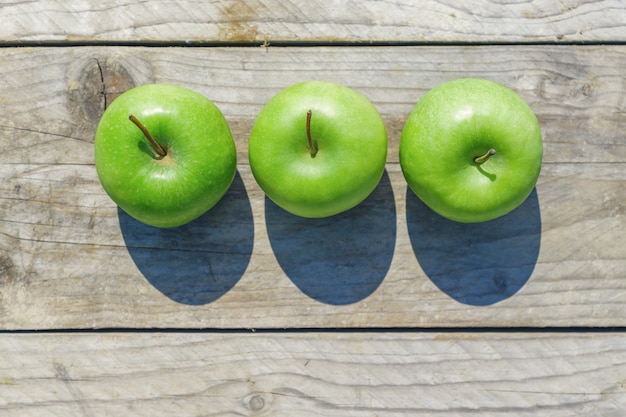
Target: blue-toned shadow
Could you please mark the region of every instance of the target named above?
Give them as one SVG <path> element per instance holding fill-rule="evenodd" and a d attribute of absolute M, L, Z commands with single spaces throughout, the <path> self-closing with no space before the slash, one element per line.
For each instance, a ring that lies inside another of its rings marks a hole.
<path fill-rule="evenodd" d="M 266 223 L 270 242 L 274 253 L 283 271 L 302 292 L 320 302 L 333 305 L 347 305 L 363 300 L 375 291 L 383 281 L 389 269 L 394 252 L 396 233 L 396 213 L 393 191 L 386 171 L 378 186 L 368 198 L 356 207 L 348 211 L 332 217 L 320 219 L 308 219 L 289 214 L 266 197 L 265 206 Z"/>
<path fill-rule="evenodd" d="M 242 277 L 248 265 L 252 252 L 254 237 L 254 227 L 251 206 L 242 180 L 238 172 L 229 190 L 219 203 L 203 216 L 184 226 L 168 229 L 163 229 L 147 226 L 131 217 L 122 210 L 118 209 L 120 227 L 129 253 L 138 268 L 148 281 L 159 291 L 176 302 L 191 305 L 201 305 L 213 302 L 229 291 Z"/>
<path fill-rule="evenodd" d="M 468 305 L 483 306 L 491 305 L 513 296 L 524 286 L 531 276 L 539 255 L 541 236 L 541 219 L 537 191 L 533 191 L 523 204 L 509 214 L 494 220 L 482 223 L 467 224 L 450 221 L 436 214 L 417 198 L 413 192 L 407 188 L 406 205 L 406 212 L 409 235 L 413 250 L 421 267 L 432 282 L 442 291 L 457 301 Z"/>

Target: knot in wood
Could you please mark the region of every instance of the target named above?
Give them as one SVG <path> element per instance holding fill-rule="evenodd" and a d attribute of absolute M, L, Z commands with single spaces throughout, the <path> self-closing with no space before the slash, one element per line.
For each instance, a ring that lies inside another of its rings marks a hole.
<path fill-rule="evenodd" d="M 249 405 L 250 409 L 254 411 L 258 411 L 262 409 L 265 405 L 265 401 L 262 397 L 258 395 L 255 395 L 251 397 L 249 401 Z"/>
<path fill-rule="evenodd" d="M 112 57 L 92 57 L 76 64 L 73 71 L 69 71 L 70 75 L 67 88 L 67 101 L 70 113 L 80 122 L 90 124 L 94 131 L 104 111 L 112 102 L 118 96 L 137 85 L 151 82 L 151 73 L 143 61 L 129 63 L 125 60 Z"/>

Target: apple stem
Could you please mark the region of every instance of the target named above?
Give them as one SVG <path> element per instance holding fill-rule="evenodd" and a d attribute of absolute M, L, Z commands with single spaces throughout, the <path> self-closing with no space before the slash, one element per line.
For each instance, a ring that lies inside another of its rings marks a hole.
<path fill-rule="evenodd" d="M 308 144 L 308 146 L 311 157 L 315 157 L 316 154 L 318 150 L 314 143 L 313 142 L 311 135 L 311 126 L 312 110 L 308 110 L 307 112 L 306 121 L 306 132 Z"/>
<path fill-rule="evenodd" d="M 490 157 L 496 153 L 496 150 L 492 148 L 488 152 L 481 156 L 476 157 L 474 158 L 474 162 L 477 164 L 481 164 L 487 161 Z"/>
<path fill-rule="evenodd" d="M 133 114 L 129 115 L 129 120 L 133 122 L 143 133 L 145 137 L 149 140 L 154 150 L 161 158 L 166 156 L 167 152 L 161 145 L 157 143 L 155 139 L 152 136 L 147 129 Z"/>

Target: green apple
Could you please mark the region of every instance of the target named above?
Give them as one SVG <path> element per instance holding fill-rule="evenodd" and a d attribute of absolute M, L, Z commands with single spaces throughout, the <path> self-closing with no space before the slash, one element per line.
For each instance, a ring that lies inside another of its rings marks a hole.
<path fill-rule="evenodd" d="M 269 198 L 286 211 L 302 217 L 313 218 L 323 218 L 346 211 L 362 202 L 375 188 L 383 175 L 387 153 L 387 134 L 382 118 L 373 104 L 364 96 L 351 88 L 334 83 L 321 81 L 306 81 L 289 86 L 270 99 L 259 113 L 251 131 L 248 150 L 250 166 L 256 181 Z"/>
<path fill-rule="evenodd" d="M 105 111 L 98 125 L 95 137 L 95 162 L 97 173 L 104 189 L 114 202 L 132 217 L 151 226 L 167 228 L 183 225 L 199 217 L 215 205 L 225 194 L 234 178 L 236 169 L 236 149 L 229 127 L 222 113 L 209 99 L 199 93 L 182 87 L 165 84 L 149 84 L 130 89 L 115 99 Z"/>
<path fill-rule="evenodd" d="M 442 83 L 425 94 L 412 111 L 402 131 L 399 152 L 401 168 L 411 190 L 432 210 L 449 219 L 467 223 L 483 222 L 505 215 L 520 205 L 532 191 L 540 173 L 542 161 L 542 138 L 537 118 L 525 101 L 514 91 L 498 83 L 478 78 L 463 78 Z"/>

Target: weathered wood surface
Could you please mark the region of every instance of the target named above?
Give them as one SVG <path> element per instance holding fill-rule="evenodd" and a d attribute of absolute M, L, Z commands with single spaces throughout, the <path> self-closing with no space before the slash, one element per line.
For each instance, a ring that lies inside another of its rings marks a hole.
<path fill-rule="evenodd" d="M 0 339 L 0 409 L 3 417 L 79 416 L 324 416 L 439 416 L 476 415 L 485 416 L 622 417 L 626 406 L 626 334 L 455 334 L 445 333 L 425 334 L 399 333 L 205 334 L 113 333 L 94 334 L 3 335 Z"/>
<path fill-rule="evenodd" d="M 510 1 L 447 2 L 256 0 L 145 2 L 118 0 L 78 2 L 12 0 L 0 3 L 0 341 L 0 416 L 139 416 L 430 416 L 434 415 L 623 417 L 626 406 L 626 334 L 622 332 L 578 333 L 486 333 L 474 327 L 626 326 L 626 150 L 623 131 L 626 126 L 626 5 L 622 0 Z M 407 189 L 397 162 L 399 131 L 415 102 L 429 89 L 446 80 L 465 76 L 487 77 L 517 90 L 538 114 L 545 139 L 544 166 L 536 191 L 518 211 L 483 228 L 449 223 L 427 211 Z M 188 227 L 165 232 L 145 227 L 118 211 L 101 189 L 93 165 L 92 144 L 94 129 L 105 106 L 127 88 L 150 82 L 170 82 L 198 90 L 216 102 L 229 121 L 238 146 L 238 177 L 220 206 Z M 290 83 L 313 78 L 339 82 L 361 91 L 375 103 L 387 124 L 390 141 L 387 173 L 373 196 L 352 212 L 324 222 L 305 221 L 285 214 L 265 199 L 249 171 L 246 148 L 249 131 L 262 104 Z M 366 328 L 368 332 L 191 332 L 199 328 L 308 328 Z M 464 333 L 384 332 L 376 327 L 464 327 Z M 122 328 L 125 332 L 69 333 L 65 329 Z M 356 47 L 273 47 L 306 44 L 360 44 Z M 188 48 L 184 45 L 264 45 L 244 48 Z M 367 47 L 372 42 L 396 47 Z M 40 44 L 46 48 L 14 48 Z"/>
<path fill-rule="evenodd" d="M 620 46 L 543 46 L 333 48 L 127 48 L 93 47 L 71 48 L 9 48 L 0 50 L 0 246 L 0 328 L 5 329 L 132 328 L 203 328 L 581 326 L 626 326 L 626 151 L 623 132 L 626 125 L 626 50 Z M 397 162 L 397 145 L 402 124 L 416 101 L 430 88 L 446 80 L 463 76 L 480 76 L 498 81 L 518 91 L 538 114 L 545 137 L 545 160 L 537 190 L 518 211 L 485 227 L 448 223 L 425 209 L 407 189 Z M 171 82 L 198 90 L 216 102 L 231 123 L 239 152 L 238 178 L 222 204 L 198 221 L 181 229 L 161 231 L 140 225 L 119 212 L 100 187 L 93 164 L 92 147 L 93 132 L 105 103 L 130 86 L 150 82 Z M 264 199 L 247 166 L 246 142 L 255 115 L 272 95 L 294 82 L 314 78 L 347 84 L 368 96 L 380 110 L 389 128 L 390 146 L 387 173 L 374 195 L 354 211 L 327 221 L 307 221 L 289 216 Z"/>
<path fill-rule="evenodd" d="M 477 42 L 482 43 L 505 42 L 613 42 L 626 40 L 626 8 L 622 0 L 585 1 L 579 0 L 555 1 L 550 0 L 496 1 L 485 0 L 466 2 L 439 0 L 404 2 L 367 0 L 351 1 L 336 0 L 312 3 L 308 0 L 241 0 L 200 2 L 187 0 L 150 2 L 109 0 L 94 2 L 71 2 L 55 0 L 23 1 L 16 0 L 0 5 L 0 41 L 5 43 L 42 42 L 211 42 L 250 42 L 254 43 L 275 42 Z"/>

